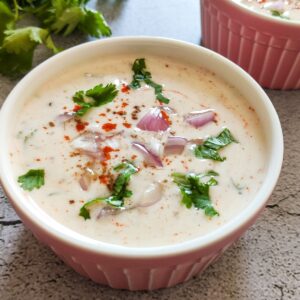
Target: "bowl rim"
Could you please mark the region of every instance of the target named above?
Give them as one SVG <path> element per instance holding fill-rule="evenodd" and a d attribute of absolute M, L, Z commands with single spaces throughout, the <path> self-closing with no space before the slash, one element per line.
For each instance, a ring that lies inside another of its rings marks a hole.
<path fill-rule="evenodd" d="M 248 6 L 245 4 L 240 2 L 240 0 L 229 0 L 227 4 L 231 4 L 237 8 L 240 8 L 248 12 L 254 17 L 258 17 L 265 20 L 265 21 L 272 22 L 279 24 L 283 24 L 288 25 L 292 27 L 300 27 L 300 20 L 292 20 L 281 18 L 276 17 L 257 11 L 252 9 Z"/>
<path fill-rule="evenodd" d="M 53 225 L 35 212 L 33 205 L 31 205 L 31 212 L 26 210 L 25 203 L 21 198 L 25 198 L 21 193 L 18 185 L 15 179 L 6 176 L 6 169 L 10 167 L 10 163 L 2 146 L 0 150 L 0 179 L 4 189 L 14 206 L 24 216 L 32 222 L 35 226 L 55 239 L 81 250 L 101 255 L 127 258 L 146 259 L 178 255 L 184 254 L 205 249 L 231 236 L 241 229 L 255 218 L 265 205 L 275 186 L 280 173 L 283 157 L 283 137 L 280 122 L 276 111 L 267 95 L 254 79 L 242 69 L 226 58 L 212 51 L 197 45 L 190 43 L 169 38 L 140 36 L 129 36 L 125 37 L 116 37 L 94 41 L 78 45 L 62 52 L 50 58 L 43 62 L 31 71 L 18 83 L 10 93 L 3 104 L 0 113 L 0 128 L 5 128 L 9 121 L 9 110 L 16 100 L 15 96 L 30 83 L 31 78 L 42 71 L 50 65 L 55 64 L 61 58 L 78 52 L 89 53 L 87 48 L 96 46 L 100 48 L 102 44 L 109 44 L 117 46 L 121 43 L 137 43 L 149 42 L 158 46 L 167 45 L 173 45 L 177 47 L 187 47 L 211 56 L 218 61 L 224 64 L 234 72 L 245 78 L 250 86 L 255 89 L 263 102 L 271 117 L 273 142 L 272 153 L 270 160 L 270 165 L 272 165 L 272 170 L 267 173 L 264 183 L 251 203 L 238 215 L 226 224 L 206 235 L 190 240 L 185 241 L 181 243 L 171 245 L 148 247 L 129 247 L 107 243 L 95 240 L 76 233 L 71 230 L 61 232 L 58 227 Z M 0 144 L 5 145 L 5 139 L 4 130 L 0 130 Z M 59 226 L 65 229 L 63 225 Z"/>

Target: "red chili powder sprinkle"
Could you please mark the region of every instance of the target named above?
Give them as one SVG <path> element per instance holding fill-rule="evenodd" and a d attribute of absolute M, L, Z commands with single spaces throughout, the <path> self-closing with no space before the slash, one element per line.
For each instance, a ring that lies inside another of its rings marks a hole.
<path fill-rule="evenodd" d="M 126 114 L 126 112 L 124 111 L 117 111 L 116 114 L 121 115 L 121 116 Z"/>
<path fill-rule="evenodd" d="M 129 123 L 125 123 L 127 122 L 123 123 L 123 126 L 127 128 L 131 128 L 133 126 Z"/>
<path fill-rule="evenodd" d="M 77 131 L 83 131 L 88 124 L 89 126 L 89 123 L 87 122 L 82 122 L 79 120 L 74 120 L 77 122 L 76 127 Z"/>
<path fill-rule="evenodd" d="M 104 113 L 101 113 L 97 115 L 104 117 L 107 115 Z"/>
<path fill-rule="evenodd" d="M 137 155 L 132 155 L 131 158 L 133 161 L 136 157 L 137 159 Z"/>
<path fill-rule="evenodd" d="M 127 84 L 126 86 L 126 84 L 122 84 L 121 90 L 123 93 L 127 93 L 128 95 L 130 88 Z"/>
<path fill-rule="evenodd" d="M 124 107 L 128 106 L 128 103 L 124 102 L 123 102 L 121 106 L 123 107 L 121 108 L 126 108 Z"/>
<path fill-rule="evenodd" d="M 106 123 L 102 125 L 102 129 L 106 131 L 107 132 L 111 131 L 112 130 L 116 129 L 117 125 L 118 124 L 110 123 Z"/>
<path fill-rule="evenodd" d="M 109 146 L 105 146 L 103 149 L 103 152 L 105 160 L 107 160 L 111 159 L 110 152 L 112 152 L 116 150 L 114 149 L 113 148 Z"/>
<path fill-rule="evenodd" d="M 106 171 L 107 166 L 107 162 L 106 161 L 102 161 L 101 164 L 103 168 L 103 171 Z"/>
<path fill-rule="evenodd" d="M 66 141 L 70 141 L 70 137 L 67 135 L 65 135 L 64 138 Z"/>
<path fill-rule="evenodd" d="M 79 111 L 82 107 L 79 105 L 75 105 L 73 109 L 73 112 L 75 112 Z"/>
<path fill-rule="evenodd" d="M 161 110 L 161 113 L 164 120 L 170 125 L 171 125 L 171 122 L 169 116 L 165 111 Z"/>
<path fill-rule="evenodd" d="M 77 131 L 83 131 L 85 128 L 85 124 L 81 123 L 77 123 L 76 126 Z"/>
<path fill-rule="evenodd" d="M 109 176 L 104 174 L 99 176 L 100 183 L 107 185 L 109 182 Z"/>

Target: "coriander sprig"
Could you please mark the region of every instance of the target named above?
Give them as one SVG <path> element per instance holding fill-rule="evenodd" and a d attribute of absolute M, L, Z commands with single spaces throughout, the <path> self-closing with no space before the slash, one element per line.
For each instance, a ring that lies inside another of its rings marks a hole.
<path fill-rule="evenodd" d="M 25 190 L 32 191 L 34 188 L 38 189 L 45 184 L 45 171 L 42 169 L 31 169 L 26 173 L 18 177 L 18 182 L 23 189 Z"/>
<path fill-rule="evenodd" d="M 158 101 L 168 104 L 170 100 L 170 99 L 166 98 L 162 93 L 163 88 L 162 85 L 156 83 L 152 80 L 152 76 L 150 72 L 146 69 L 146 65 L 145 60 L 144 58 L 139 58 L 134 61 L 132 68 L 133 73 L 134 72 L 132 81 L 129 86 L 131 88 L 136 89 L 141 87 L 141 83 L 143 82 L 154 88 L 155 94 Z"/>
<path fill-rule="evenodd" d="M 117 88 L 116 90 L 116 85 L 111 83 L 104 86 L 103 84 L 96 85 L 96 86 L 86 91 L 77 91 L 73 97 L 73 101 L 79 106 L 79 108 L 76 112 L 77 117 L 78 116 L 83 116 L 89 110 L 93 107 L 98 107 L 102 105 L 106 104 L 112 101 L 117 96 L 118 92 Z"/>
<path fill-rule="evenodd" d="M 133 165 L 132 163 L 128 162 L 123 162 L 114 168 L 114 170 L 120 172 L 116 179 L 114 183 L 111 196 L 105 197 L 99 197 L 89 201 L 81 207 L 79 215 L 85 219 L 90 219 L 90 211 L 89 211 L 91 207 L 97 204 L 103 203 L 115 209 L 120 209 L 124 208 L 124 203 L 125 199 L 123 198 L 127 198 L 132 195 L 132 191 L 128 190 L 127 187 L 129 183 L 131 176 L 132 175 L 138 172 L 138 168 Z"/>
<path fill-rule="evenodd" d="M 205 140 L 203 144 L 197 146 L 194 151 L 196 157 L 200 158 L 209 159 L 217 161 L 223 161 L 227 158 L 225 157 L 221 157 L 219 153 L 217 152 L 226 146 L 232 143 L 232 142 L 237 143 L 237 141 L 233 136 L 229 130 L 229 129 L 225 128 L 218 136 L 214 137 L 209 137 L 209 138 Z"/>
<path fill-rule="evenodd" d="M 37 46 L 43 44 L 55 54 L 60 50 L 54 45 L 50 33 L 68 35 L 77 30 L 94 37 L 107 36 L 111 36 L 111 30 L 100 12 L 87 8 L 86 5 L 90 0 L 22 0 L 6 1 L 0 0 L 0 73 L 10 76 L 17 76 L 26 73 L 32 66 L 33 55 Z M 20 28 L 18 23 L 24 16 L 29 14 L 37 18 L 40 23 L 40 27 L 29 26 Z"/>
<path fill-rule="evenodd" d="M 172 173 L 173 180 L 179 188 L 182 195 L 181 203 L 187 207 L 187 208 L 191 208 L 193 206 L 198 209 L 203 209 L 206 216 L 212 217 L 214 216 L 218 216 L 219 214 L 213 206 L 212 202 L 210 198 L 209 191 L 210 187 L 218 184 L 217 180 L 214 177 L 219 175 L 214 171 L 210 171 L 198 174 L 192 173 L 185 174 L 181 173 Z M 210 178 L 204 182 L 202 179 L 206 177 Z"/>

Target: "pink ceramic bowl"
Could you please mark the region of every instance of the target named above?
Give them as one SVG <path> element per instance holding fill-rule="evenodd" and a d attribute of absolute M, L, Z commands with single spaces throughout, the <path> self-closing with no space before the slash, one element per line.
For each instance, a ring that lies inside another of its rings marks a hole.
<path fill-rule="evenodd" d="M 255 12 L 242 5 L 237 3 L 233 0 L 201 0 L 202 22 L 202 42 L 204 46 L 217 52 L 228 58 L 239 65 L 258 81 L 264 87 L 274 89 L 300 89 L 300 22 L 287 20 Z"/>
<path fill-rule="evenodd" d="M 0 117 L 0 177 L 7 196 L 25 225 L 29 228 L 38 239 L 47 245 L 67 264 L 79 273 L 99 283 L 108 285 L 114 288 L 134 290 L 150 290 L 173 286 L 189 279 L 202 271 L 219 257 L 235 240 L 239 238 L 256 219 L 264 207 L 275 185 L 279 175 L 283 156 L 283 138 L 280 124 L 277 114 L 268 97 L 256 82 L 243 70 L 225 58 L 205 48 L 179 41 L 161 38 L 135 37 L 113 38 L 84 44 L 65 51 L 47 60 L 32 71 L 15 87 L 6 100 L 1 110 Z M 10 137 L 12 133 L 16 115 L 21 108 L 25 100 L 37 90 L 39 86 L 75 64 L 80 63 L 93 59 L 101 59 L 107 55 L 116 54 L 135 53 L 140 56 L 155 55 L 167 56 L 181 62 L 207 68 L 215 73 L 237 88 L 248 99 L 249 103 L 257 112 L 262 124 L 262 130 L 268 138 L 266 150 L 268 154 L 267 173 L 264 181 L 256 196 L 245 210 L 225 225 L 217 230 L 204 236 L 178 244 L 158 247 L 148 247 L 142 248 L 121 246 L 100 242 L 76 233 L 58 223 L 25 197 L 21 189 L 18 185 L 9 158 Z"/>

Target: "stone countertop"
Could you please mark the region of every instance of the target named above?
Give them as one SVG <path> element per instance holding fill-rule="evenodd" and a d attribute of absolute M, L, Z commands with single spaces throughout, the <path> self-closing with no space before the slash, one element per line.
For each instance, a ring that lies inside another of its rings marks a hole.
<path fill-rule="evenodd" d="M 11 207 L 2 191 L 0 189 L 0 296 L 1 300 L 16 299 L 106 299 L 174 299 L 243 300 L 247 299 L 268 300 L 300 299 L 300 162 L 300 91 L 271 91 L 267 92 L 279 115 L 282 124 L 285 140 L 285 152 L 283 168 L 279 182 L 265 210 L 254 226 L 238 241 L 216 262 L 201 275 L 185 283 L 173 288 L 150 292 L 136 292 L 120 291 L 98 285 L 82 277 L 65 265 L 47 248 L 39 243 L 23 225 Z M 153 35 L 170 37 L 200 44 L 199 1 L 195 0 L 122 0 L 102 0 L 98 4 L 110 23 L 115 36 L 132 35 Z M 0 76 L 0 102 L 1 104 L 17 82 Z M 87 41 L 85 37 L 78 34 L 65 38 L 57 38 L 56 42 L 65 48 Z M 50 55 L 47 51 L 39 50 L 35 58 L 35 65 L 44 60 Z M 95 1 L 91 1 L 91 5 L 97 5 Z"/>

